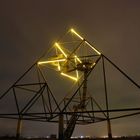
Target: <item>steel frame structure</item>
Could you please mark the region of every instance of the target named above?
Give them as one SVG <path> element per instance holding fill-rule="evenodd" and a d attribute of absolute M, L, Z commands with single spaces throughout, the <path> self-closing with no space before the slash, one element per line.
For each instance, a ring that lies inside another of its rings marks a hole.
<path fill-rule="evenodd" d="M 139 85 L 124 72 L 107 57 L 103 54 L 98 51 L 94 48 L 93 49 L 98 54 L 90 56 L 83 56 L 86 58 L 96 58 L 93 66 L 87 71 L 83 69 L 84 77 L 81 81 L 79 85 L 69 98 L 65 97 L 59 104 L 49 86 L 48 82 L 41 69 L 38 63 L 41 59 L 37 61 L 18 79 L 5 93 L 0 96 L 0 101 L 8 95 L 12 93 L 16 107 L 17 112 L 9 113 L 0 113 L 0 118 L 14 119 L 18 120 L 17 127 L 17 139 L 19 138 L 21 131 L 21 124 L 22 120 L 57 123 L 59 124 L 59 139 L 64 140 L 69 139 L 73 132 L 76 124 L 80 124 L 82 125 L 100 122 L 107 121 L 108 135 L 110 139 L 112 138 L 111 125 L 111 120 L 117 119 L 125 117 L 132 116 L 140 114 L 140 108 L 127 108 L 109 109 L 107 84 L 106 73 L 105 61 L 109 62 L 109 63 L 123 75 L 137 88 L 140 89 L 140 85 Z M 104 88 L 105 101 L 106 105 L 106 109 L 102 109 L 101 107 L 92 96 L 86 96 L 87 88 L 88 84 L 87 81 L 91 73 L 94 72 L 95 67 L 97 66 L 99 62 L 102 64 L 102 69 Z M 24 106 L 20 107 L 20 102 L 18 99 L 17 94 L 19 94 L 17 89 L 20 89 L 21 93 L 28 92 L 32 93 L 30 100 L 26 101 Z M 25 83 L 21 81 L 34 69 L 37 72 L 35 76 L 37 80 L 35 81 Z M 42 108 L 43 108 L 41 112 L 32 112 L 31 110 L 34 105 L 40 99 L 42 103 Z M 131 112 L 124 115 L 119 115 L 114 117 L 110 117 L 110 112 Z M 71 31 L 75 33 L 81 40 L 81 42 L 87 42 L 90 46 L 91 44 L 72 29 Z M 98 113 L 102 113 L 104 117 L 98 117 Z M 82 89 L 83 95 L 79 95 Z M 94 109 L 94 105 L 96 105 L 98 109 Z M 66 127 L 64 132 L 64 123 Z M 80 48 L 77 45 L 76 48 Z M 75 70 L 79 70 L 77 67 Z M 79 98 L 77 100 L 77 94 Z M 83 107 L 80 105 L 83 104 Z M 90 109 L 87 108 L 90 106 Z M 81 65 L 84 66 L 84 64 Z"/>

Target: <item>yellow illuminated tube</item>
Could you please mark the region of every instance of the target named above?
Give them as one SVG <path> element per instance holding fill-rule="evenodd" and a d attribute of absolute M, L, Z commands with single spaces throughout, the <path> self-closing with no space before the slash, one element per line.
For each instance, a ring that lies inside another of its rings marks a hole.
<path fill-rule="evenodd" d="M 73 33 L 82 40 L 84 40 L 84 38 L 79 35 L 74 29 L 70 29 L 71 32 Z"/>
<path fill-rule="evenodd" d="M 61 71 L 61 68 L 59 62 L 58 63 L 58 71 Z"/>
<path fill-rule="evenodd" d="M 89 43 L 86 41 L 85 42 L 86 44 L 94 50 L 97 54 L 101 55 L 102 54 Z"/>
<path fill-rule="evenodd" d="M 65 59 L 57 59 L 59 60 L 54 60 L 42 61 L 38 62 L 38 65 L 45 64 L 58 62 L 63 62 L 67 60 Z"/>
<path fill-rule="evenodd" d="M 77 60 L 78 61 L 81 63 L 82 63 L 80 59 L 75 55 L 75 57 Z"/>
<path fill-rule="evenodd" d="M 94 68 L 92 67 L 96 65 L 96 63 L 93 63 L 91 66 L 91 68 Z"/>
<path fill-rule="evenodd" d="M 78 79 L 78 78 L 68 75 L 65 73 L 61 72 L 61 76 L 62 75 L 71 79 L 77 81 Z"/>
<path fill-rule="evenodd" d="M 77 69 L 76 72 L 77 79 L 79 79 L 79 74 Z M 75 56 L 75 62 L 77 65 L 77 56 Z"/>
<path fill-rule="evenodd" d="M 85 40 L 85 43 L 94 50 L 97 54 L 101 55 L 102 54 L 89 43 Z M 84 40 L 84 38 L 79 35 L 74 29 L 70 29 L 71 32 L 73 33 L 82 40 Z"/>
<path fill-rule="evenodd" d="M 62 49 L 58 43 L 55 43 L 55 44 L 60 51 L 61 51 L 63 55 L 67 58 L 67 55 L 66 54 Z"/>

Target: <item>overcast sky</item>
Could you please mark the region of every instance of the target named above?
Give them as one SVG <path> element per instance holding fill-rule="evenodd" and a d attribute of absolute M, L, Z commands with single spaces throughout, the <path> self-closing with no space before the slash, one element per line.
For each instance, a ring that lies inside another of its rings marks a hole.
<path fill-rule="evenodd" d="M 0 2 L 0 72 L 0 94 L 2 94 L 20 75 L 42 55 L 42 53 L 48 49 L 50 44 L 55 41 L 70 28 L 73 27 L 92 43 L 95 44 L 97 49 L 108 57 L 131 77 L 136 82 L 140 85 L 140 78 L 139 74 L 140 70 L 140 55 L 139 57 L 140 49 L 140 0 L 71 0 L 67 1 L 63 0 L 55 1 L 57 0 L 36 0 L 26 1 L 4 0 Z M 137 125 L 138 119 L 133 118 L 133 119 L 124 120 L 121 122 L 114 122 L 113 131 L 113 135 L 131 135 L 136 134 L 140 131 L 140 126 Z M 23 130 L 22 135 L 38 135 L 42 136 L 51 134 L 52 133 L 57 133 L 57 128 L 49 124 L 33 124 L 33 125 L 25 123 Z M 106 135 L 106 126 L 101 124 L 84 127 L 75 130 L 74 135 L 88 135 L 97 136 Z M 3 124 L 4 120 L 0 120 L 0 135 L 7 134 L 14 135 L 15 121 L 5 120 L 11 125 Z M 129 104 L 129 100 L 125 102 Z M 125 121 L 125 125 L 121 123 Z"/>

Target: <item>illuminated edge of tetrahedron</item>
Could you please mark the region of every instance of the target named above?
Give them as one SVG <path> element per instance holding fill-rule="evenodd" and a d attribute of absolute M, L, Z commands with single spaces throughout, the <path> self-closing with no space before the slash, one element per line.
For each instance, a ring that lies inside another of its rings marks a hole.
<path fill-rule="evenodd" d="M 57 65 L 56 65 L 59 72 L 60 70 L 60 74 L 66 77 L 75 81 L 78 81 L 79 79 L 79 74 L 77 69 L 76 72 L 76 76 L 72 76 L 63 72 L 61 72 L 61 69 L 60 62 L 66 62 L 68 57 L 64 50 L 63 50 L 59 44 L 59 43 L 56 42 L 55 45 L 59 51 L 63 54 L 64 58 L 51 60 L 41 61 L 38 62 L 38 65 L 49 64 L 56 63 L 57 61 Z M 71 34 L 72 33 L 82 40 L 92 49 L 99 55 L 101 55 L 101 53 L 87 41 L 81 36 L 73 29 L 70 29 Z M 80 59 L 81 58 L 78 58 L 75 54 L 74 58 L 75 57 L 74 59 L 75 63 L 82 63 Z"/>
<path fill-rule="evenodd" d="M 69 30 L 82 40 L 91 48 L 99 55 L 101 55 L 101 53 L 94 47 L 86 40 L 82 37 L 73 29 L 73 28 Z"/>

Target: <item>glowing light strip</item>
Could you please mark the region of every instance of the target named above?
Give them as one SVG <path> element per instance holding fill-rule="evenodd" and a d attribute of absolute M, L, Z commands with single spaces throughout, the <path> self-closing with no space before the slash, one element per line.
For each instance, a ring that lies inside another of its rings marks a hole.
<path fill-rule="evenodd" d="M 79 78 L 79 74 L 77 68 L 76 70 L 76 76 L 78 80 Z M 77 65 L 77 58 L 75 56 L 75 62 Z"/>
<path fill-rule="evenodd" d="M 61 68 L 59 62 L 58 63 L 58 71 L 61 71 Z"/>
<path fill-rule="evenodd" d="M 79 61 L 81 63 L 83 62 L 75 55 L 74 57 L 78 60 L 76 61 Z"/>
<path fill-rule="evenodd" d="M 89 44 L 89 48 L 90 46 L 97 54 L 101 55 L 102 54 L 89 43 L 86 41 L 85 42 L 88 46 Z M 84 40 L 84 38 L 79 35 L 74 29 L 71 29 L 70 31 L 80 38 L 82 40 Z"/>
<path fill-rule="evenodd" d="M 62 75 L 71 79 L 77 81 L 78 79 L 77 78 L 66 74 L 62 72 L 61 71 L 61 75 Z"/>
<path fill-rule="evenodd" d="M 84 40 L 84 38 L 79 35 L 74 29 L 70 29 L 71 32 L 73 33 L 82 40 Z"/>
<path fill-rule="evenodd" d="M 39 65 L 44 64 L 52 63 L 57 62 L 63 62 L 67 60 L 65 59 L 57 59 L 59 60 L 54 60 L 46 61 L 42 61 L 38 62 Z"/>
<path fill-rule="evenodd" d="M 79 79 L 79 75 L 78 70 L 76 70 L 76 74 L 77 80 Z"/>
<path fill-rule="evenodd" d="M 101 55 L 102 54 L 89 43 L 86 41 L 85 42 L 86 44 L 94 50 L 97 54 Z"/>
<path fill-rule="evenodd" d="M 55 43 L 55 44 L 60 51 L 61 51 L 63 55 L 67 58 L 67 55 L 66 54 L 62 49 L 58 43 Z"/>
<path fill-rule="evenodd" d="M 91 66 L 91 68 L 97 64 L 95 63 L 94 62 Z"/>

